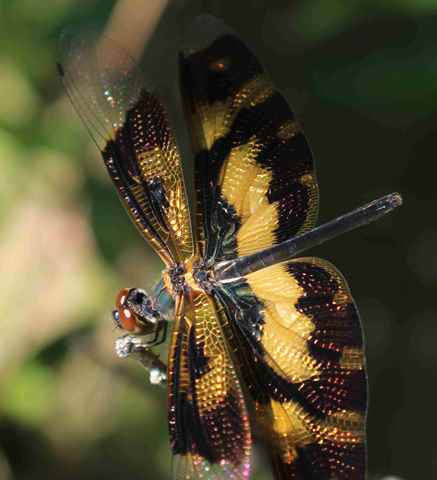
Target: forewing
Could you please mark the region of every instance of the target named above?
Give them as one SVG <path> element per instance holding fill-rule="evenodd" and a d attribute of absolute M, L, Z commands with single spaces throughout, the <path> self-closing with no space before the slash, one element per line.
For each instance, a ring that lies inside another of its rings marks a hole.
<path fill-rule="evenodd" d="M 248 275 L 244 284 L 228 287 L 234 302 L 240 309 L 240 315 L 236 315 L 240 339 L 240 351 L 250 350 L 253 356 L 242 360 L 246 367 L 242 369 L 256 406 L 257 419 L 263 428 L 271 453 L 276 479 L 361 480 L 365 479 L 365 426 L 367 391 L 363 344 L 359 316 L 345 280 L 335 267 L 323 260 L 315 258 L 300 258 L 285 264 L 273 266 Z"/>
<path fill-rule="evenodd" d="M 180 64 L 182 94 L 185 101 L 185 111 L 192 135 L 195 154 L 197 205 L 197 229 L 204 242 L 204 257 L 217 261 L 249 254 L 283 241 L 315 225 L 318 207 L 318 192 L 311 152 L 295 116 L 283 96 L 278 92 L 253 54 L 235 34 L 211 17 L 200 17 L 191 31 L 195 32 L 181 55 Z"/>
<path fill-rule="evenodd" d="M 250 471 L 251 436 L 247 410 L 240 383 L 225 336 L 228 328 L 226 317 L 222 311 L 218 309 L 210 297 L 202 293 L 186 301 L 184 312 L 178 319 L 171 342 L 169 357 L 169 425 L 172 450 L 174 457 L 174 478 L 178 480 L 202 479 L 219 480 L 248 480 Z"/>
<path fill-rule="evenodd" d="M 159 99 L 147 89 L 142 74 L 128 54 L 107 39 L 99 47 L 84 38 L 65 35 L 62 42 L 63 58 L 59 70 L 67 92 L 75 108 L 101 152 L 108 171 L 129 214 L 143 236 L 157 252 L 167 265 L 187 258 L 191 255 L 193 247 L 189 212 L 187 203 L 180 157 L 173 134 L 170 129 L 165 109 Z"/>

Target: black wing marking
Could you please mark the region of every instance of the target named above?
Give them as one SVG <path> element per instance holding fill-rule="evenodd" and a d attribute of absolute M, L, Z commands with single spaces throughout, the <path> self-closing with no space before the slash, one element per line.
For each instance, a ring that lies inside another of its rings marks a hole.
<path fill-rule="evenodd" d="M 191 228 L 180 157 L 173 134 L 170 129 L 164 107 L 157 97 L 147 90 L 143 76 L 132 58 L 121 49 L 105 38 L 105 47 L 93 46 L 84 38 L 66 36 L 63 43 L 63 63 L 59 68 L 66 90 L 75 108 L 101 152 L 109 173 L 128 212 L 141 233 L 167 265 L 189 258 L 193 251 Z"/>
<path fill-rule="evenodd" d="M 224 480 L 248 480 L 250 475 L 251 437 L 248 415 L 242 390 L 223 330 L 227 323 L 224 313 L 216 308 L 213 299 L 202 293 L 186 300 L 184 315 L 179 315 L 175 327 L 170 348 L 169 359 L 169 423 L 171 443 L 174 459 L 174 478 L 178 480 L 199 479 Z"/>
<path fill-rule="evenodd" d="M 218 261 L 252 253 L 280 242 L 313 226 L 317 215 L 318 203 L 318 192 L 311 152 L 296 118 L 284 98 L 276 89 L 255 57 L 237 36 L 218 21 L 209 17 L 200 17 L 193 29 L 195 38 L 180 57 L 181 87 L 185 105 L 186 118 L 191 128 L 195 157 L 197 203 L 197 234 L 203 241 L 203 255 L 207 260 Z"/>
<path fill-rule="evenodd" d="M 227 287 L 219 293 L 220 299 L 235 320 L 234 328 L 243 367 L 242 372 L 256 406 L 256 418 L 263 429 L 277 479 L 362 480 L 366 477 L 365 427 L 367 388 L 362 335 L 358 312 L 342 275 L 329 262 L 314 258 L 300 258 L 286 264 L 272 266 L 248 275 L 246 279 Z"/>

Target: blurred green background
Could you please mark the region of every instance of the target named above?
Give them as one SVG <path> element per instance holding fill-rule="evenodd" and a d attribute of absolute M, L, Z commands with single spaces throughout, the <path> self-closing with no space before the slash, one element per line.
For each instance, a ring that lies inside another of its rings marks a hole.
<path fill-rule="evenodd" d="M 0 0 L 0 319 L 0 479 L 170 479 L 170 457 L 167 435 L 165 390 L 148 385 L 146 374 L 133 362 L 117 360 L 113 352 L 114 331 L 109 317 L 117 290 L 125 286 L 150 287 L 158 278 L 161 266 L 141 240 L 118 201 L 97 152 L 65 96 L 54 66 L 59 34 L 68 25 L 80 29 L 91 23 L 108 32 L 137 55 L 145 43 L 146 74 L 168 87 L 170 105 L 177 106 L 176 55 L 183 25 L 199 12 L 211 12 L 223 18 L 248 42 L 299 115 L 316 157 L 321 193 L 320 221 L 325 221 L 388 192 L 401 191 L 406 205 L 385 219 L 315 249 L 313 254 L 332 260 L 347 277 L 361 312 L 367 343 L 370 391 L 368 434 L 370 479 L 437 479 L 436 392 L 437 348 L 437 227 L 436 223 L 437 43 L 437 0 L 313 0 L 193 1 L 185 0 L 54 1 Z M 175 126 L 184 152 L 188 153 L 185 128 L 181 121 Z M 256 480 L 268 479 L 266 467 L 257 461 Z M 191 157 L 185 155 L 189 175 Z"/>

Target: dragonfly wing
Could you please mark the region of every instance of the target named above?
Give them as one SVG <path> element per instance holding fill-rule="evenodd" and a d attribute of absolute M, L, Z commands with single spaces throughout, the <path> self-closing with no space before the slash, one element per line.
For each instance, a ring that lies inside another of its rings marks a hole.
<path fill-rule="evenodd" d="M 226 338 L 228 326 L 228 322 L 224 312 L 217 307 L 212 298 L 202 292 L 186 300 L 183 311 L 177 320 L 171 342 L 169 357 L 169 423 L 171 444 L 174 457 L 174 478 L 178 480 L 202 479 L 217 480 L 248 480 L 250 470 L 251 436 L 247 409 L 241 387 Z"/>
<path fill-rule="evenodd" d="M 203 243 L 203 257 L 217 261 L 249 254 L 283 241 L 315 225 L 318 207 L 318 191 L 311 152 L 301 128 L 287 102 L 274 86 L 255 57 L 242 41 L 218 20 L 206 16 L 199 18 L 191 30 L 195 32 L 180 58 L 181 91 L 194 146 L 197 200 L 197 232 Z"/>
<path fill-rule="evenodd" d="M 168 122 L 166 111 L 157 96 L 147 89 L 143 75 L 132 58 L 123 50 L 108 39 L 101 46 L 95 45 L 85 37 L 77 37 L 66 35 L 62 43 L 62 63 L 58 66 L 61 76 L 70 99 L 101 153 L 111 178 L 125 207 L 144 238 L 151 244 L 167 265 L 186 259 L 192 254 L 193 246 L 189 213 L 179 152 Z"/>
<path fill-rule="evenodd" d="M 251 274 L 237 286 L 228 285 L 228 295 L 225 299 L 228 309 L 233 309 L 240 352 L 250 351 L 252 353 L 239 361 L 246 366 L 242 370 L 256 406 L 257 421 L 264 429 L 277 480 L 294 479 L 361 480 L 365 479 L 365 428 L 367 389 L 363 341 L 359 315 L 345 280 L 335 267 L 323 260 L 315 258 L 300 258 L 285 264 L 272 266 Z"/>

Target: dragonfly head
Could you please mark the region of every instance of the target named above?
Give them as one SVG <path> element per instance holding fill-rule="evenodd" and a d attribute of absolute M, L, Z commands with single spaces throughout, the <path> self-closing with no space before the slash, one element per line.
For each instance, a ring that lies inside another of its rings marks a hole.
<path fill-rule="evenodd" d="M 136 288 L 125 288 L 120 290 L 116 298 L 115 309 L 112 313 L 114 321 L 117 327 L 132 333 L 143 334 L 153 333 L 156 329 L 157 324 L 161 320 L 159 312 L 153 308 L 154 304 L 153 300 L 144 290 Z"/>

